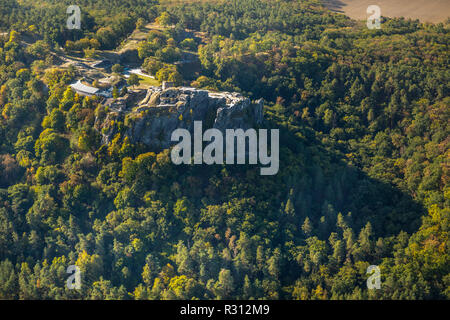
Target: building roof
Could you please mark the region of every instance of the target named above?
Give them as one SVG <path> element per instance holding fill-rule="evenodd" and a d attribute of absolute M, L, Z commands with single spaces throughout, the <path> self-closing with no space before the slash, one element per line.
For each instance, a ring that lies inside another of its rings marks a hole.
<path fill-rule="evenodd" d="M 70 85 L 73 89 L 79 93 L 84 94 L 92 95 L 96 94 L 99 90 L 99 89 L 89 86 L 85 85 L 82 83 L 81 84 L 81 80 L 79 80 L 75 83 Z"/>

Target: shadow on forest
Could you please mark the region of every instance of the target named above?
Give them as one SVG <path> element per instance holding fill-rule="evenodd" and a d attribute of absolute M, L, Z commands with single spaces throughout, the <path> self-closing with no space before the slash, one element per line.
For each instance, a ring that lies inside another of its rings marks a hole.
<path fill-rule="evenodd" d="M 323 0 L 323 5 L 329 9 L 336 12 L 342 13 L 344 12 L 342 9 L 345 5 L 342 1 L 338 0 Z"/>
<path fill-rule="evenodd" d="M 274 119 L 278 116 L 274 115 L 267 118 L 264 128 L 280 128 L 280 170 L 276 176 L 259 176 L 260 165 L 254 166 L 257 170 L 257 178 L 247 179 L 247 172 L 250 165 L 227 165 L 227 173 L 224 180 L 235 179 L 232 189 L 226 189 L 223 184 L 217 192 L 212 190 L 208 198 L 218 205 L 229 202 L 236 198 L 258 198 L 271 204 L 266 208 L 272 213 L 279 208 L 284 209 L 287 199 L 292 197 L 297 225 L 309 217 L 314 225 L 321 226 L 320 219 L 325 216 L 326 226 L 323 235 L 329 236 L 330 230 L 335 228 L 338 213 L 342 213 L 350 227 L 357 233 L 370 221 L 376 237 L 396 235 L 401 231 L 412 233 L 416 231 L 420 225 L 422 216 L 426 214 L 426 209 L 410 195 L 388 182 L 371 177 L 360 168 L 348 164 L 340 153 L 329 148 L 316 138 L 313 129 L 299 125 L 298 130 L 302 137 L 296 135 L 296 130 L 279 126 L 283 121 Z M 204 188 L 214 189 L 210 179 L 215 175 L 214 179 L 224 179 L 221 171 L 225 166 L 198 165 L 200 166 L 182 165 L 175 169 L 177 173 L 167 180 L 176 179 L 182 186 L 185 178 L 197 181 L 194 188 L 186 188 L 181 192 L 190 199 L 200 199 L 206 196 L 203 192 Z M 140 152 L 156 151 L 144 149 Z M 294 161 L 302 157 L 304 161 Z M 279 218 L 278 213 L 271 217 Z M 290 152 L 282 151 L 289 148 Z M 293 195 L 289 195 L 292 189 Z"/>
<path fill-rule="evenodd" d="M 309 216 L 314 226 L 322 226 L 320 221 L 323 216 L 326 220 L 322 235 L 327 238 L 335 230 L 338 213 L 342 213 L 346 221 L 356 234 L 370 221 L 376 238 L 397 235 L 401 230 L 411 234 L 418 230 L 422 216 L 426 214 L 426 209 L 410 195 L 388 182 L 371 177 L 360 168 L 348 164 L 338 152 L 327 148 L 316 138 L 313 129 L 299 125 L 298 130 L 303 137 L 298 137 L 295 130 L 279 126 L 282 121 L 269 117 L 263 128 L 280 128 L 280 170 L 276 176 L 259 176 L 259 164 L 256 178 L 248 180 L 246 175 L 250 165 L 227 165 L 226 180 L 230 177 L 236 178 L 238 185 L 233 185 L 234 190 L 223 188 L 213 198 L 217 204 L 230 202 L 234 197 L 251 198 L 255 197 L 262 201 L 267 201 L 271 214 L 279 208 L 284 209 L 288 198 L 292 200 L 295 210 L 296 226 Z M 183 176 L 188 176 L 203 180 L 202 187 L 183 190 L 186 196 L 193 199 L 204 196 L 201 190 L 209 185 L 211 176 L 224 178 L 220 173 L 223 167 L 203 165 L 190 167 L 178 167 L 179 181 L 183 181 Z M 280 215 L 276 214 L 271 218 L 279 219 Z M 302 157 L 303 161 L 294 161 Z M 251 187 L 242 187 L 249 183 Z"/>
<path fill-rule="evenodd" d="M 370 221 L 376 236 L 388 236 L 395 235 L 402 231 L 412 233 L 418 230 L 421 222 L 421 218 L 427 212 L 424 206 L 402 190 L 387 182 L 371 177 L 360 168 L 350 165 L 336 152 L 326 149 L 324 145 L 313 136 L 314 134 L 310 128 L 302 128 L 310 132 L 305 140 L 301 140 L 292 132 L 280 127 L 280 148 L 286 147 L 297 154 L 301 154 L 308 159 L 306 171 L 309 178 L 305 180 L 302 176 L 292 178 L 291 182 L 302 178 L 307 183 L 293 183 L 296 189 L 296 194 L 300 194 L 301 201 L 295 208 L 302 212 L 302 206 L 308 209 L 300 215 L 312 217 L 318 222 L 321 216 L 326 216 L 326 205 L 331 204 L 336 212 L 340 212 L 345 216 L 351 211 L 352 227 L 356 233 Z M 285 162 L 280 152 L 280 172 L 290 164 Z M 274 124 L 271 128 L 277 128 Z M 302 202 L 307 202 L 305 206 Z"/>

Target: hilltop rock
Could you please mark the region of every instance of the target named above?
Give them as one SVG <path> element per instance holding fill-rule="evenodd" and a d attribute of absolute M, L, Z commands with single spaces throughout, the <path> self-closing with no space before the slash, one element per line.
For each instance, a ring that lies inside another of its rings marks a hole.
<path fill-rule="evenodd" d="M 157 150 L 168 148 L 172 145 L 171 136 L 172 132 L 179 128 L 188 129 L 192 134 L 194 121 L 202 121 L 204 130 L 215 127 L 225 133 L 225 129 L 234 129 L 241 128 L 245 130 L 257 126 L 263 122 L 263 100 L 254 103 L 249 99 L 237 93 L 222 92 L 218 93 L 186 87 L 170 88 L 164 90 L 160 87 L 153 87 L 146 92 L 145 96 L 134 108 L 118 108 L 124 119 L 127 129 L 125 133 L 132 143 L 141 143 Z M 114 136 L 115 132 L 103 129 L 103 143 L 109 143 Z M 111 121 L 112 116 L 108 115 L 105 120 L 107 122 Z M 97 124 L 99 130 L 105 125 Z M 112 118 L 118 118 L 117 114 Z"/>

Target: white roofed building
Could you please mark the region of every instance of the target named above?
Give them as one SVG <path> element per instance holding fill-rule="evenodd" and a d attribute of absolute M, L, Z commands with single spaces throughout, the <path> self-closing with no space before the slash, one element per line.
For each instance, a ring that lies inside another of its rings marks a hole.
<path fill-rule="evenodd" d="M 81 95 L 88 96 L 96 95 L 99 91 L 99 89 L 94 87 L 88 86 L 82 83 L 81 80 L 79 80 L 75 83 L 70 85 L 72 89 Z"/>

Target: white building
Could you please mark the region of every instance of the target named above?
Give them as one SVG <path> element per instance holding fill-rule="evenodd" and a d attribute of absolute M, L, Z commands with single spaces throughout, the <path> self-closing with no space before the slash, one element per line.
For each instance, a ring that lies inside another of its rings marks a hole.
<path fill-rule="evenodd" d="M 85 85 L 80 81 L 82 80 L 79 80 L 75 83 L 70 85 L 72 89 L 76 92 L 81 95 L 88 96 L 96 95 L 99 91 L 99 89 L 97 88 Z"/>

